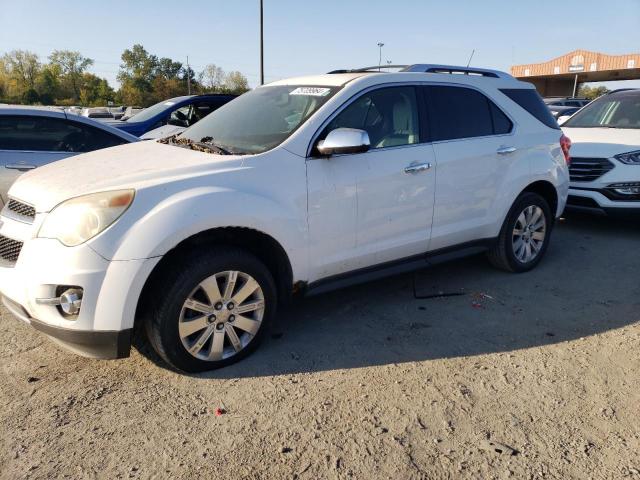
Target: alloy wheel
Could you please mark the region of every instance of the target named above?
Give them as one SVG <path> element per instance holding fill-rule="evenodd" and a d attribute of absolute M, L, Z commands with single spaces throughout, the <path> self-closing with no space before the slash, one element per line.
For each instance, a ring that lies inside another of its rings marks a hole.
<path fill-rule="evenodd" d="M 264 292 L 258 282 L 249 274 L 239 271 L 224 271 L 212 275 L 200 282 L 187 298 L 180 312 L 178 331 L 183 346 L 195 358 L 207 361 L 218 361 L 234 356 L 248 345 L 260 329 L 265 310 Z"/>
<path fill-rule="evenodd" d="M 522 263 L 528 263 L 534 260 L 540 252 L 546 239 L 547 227 L 546 218 L 543 209 L 535 205 L 530 205 L 523 210 L 516 220 L 512 235 L 512 242 L 513 252 L 516 258 Z"/>

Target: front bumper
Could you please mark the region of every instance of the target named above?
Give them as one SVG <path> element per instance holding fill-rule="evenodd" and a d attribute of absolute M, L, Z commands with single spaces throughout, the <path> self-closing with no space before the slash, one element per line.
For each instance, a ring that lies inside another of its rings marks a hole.
<path fill-rule="evenodd" d="M 622 201 L 609 198 L 606 193 L 598 189 L 574 188 L 570 188 L 566 208 L 567 210 L 580 211 L 600 215 L 605 215 L 615 217 L 634 217 L 640 215 L 640 201 Z"/>
<path fill-rule="evenodd" d="M 3 302 L 12 314 L 76 353 L 97 358 L 122 358 L 129 354 L 131 335 L 139 297 L 145 282 L 160 258 L 143 259 L 124 261 L 110 261 L 102 257 L 87 244 L 67 248 L 55 239 L 32 238 L 38 226 L 24 224 L 3 216 L 0 235 L 23 242 L 22 248 L 15 264 L 9 266 L 0 263 L 0 292 Z M 76 286 L 83 289 L 83 297 L 79 314 L 73 318 L 63 316 L 58 306 L 39 303 L 35 300 L 58 297 L 57 290 L 62 286 Z"/>
<path fill-rule="evenodd" d="M 117 331 L 83 331 L 53 326 L 37 320 L 29 316 L 28 312 L 19 304 L 2 295 L 2 304 L 17 318 L 26 322 L 58 344 L 73 352 L 83 356 L 100 359 L 118 359 L 128 357 L 130 353 L 132 329 Z"/>

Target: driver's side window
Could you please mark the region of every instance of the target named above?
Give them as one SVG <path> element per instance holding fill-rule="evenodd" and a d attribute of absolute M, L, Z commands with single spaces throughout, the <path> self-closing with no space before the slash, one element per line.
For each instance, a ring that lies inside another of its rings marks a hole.
<path fill-rule="evenodd" d="M 192 105 L 188 105 L 175 109 L 171 114 L 168 123 L 171 125 L 173 125 L 185 127 L 189 127 L 189 121 L 191 114 Z"/>
<path fill-rule="evenodd" d="M 361 96 L 352 103 L 333 119 L 324 131 L 320 138 L 324 139 L 329 132 L 338 128 L 351 128 L 365 130 L 368 134 L 372 149 L 413 144 L 419 143 L 419 125 L 418 104 L 414 87 L 389 87 L 372 91 Z"/>

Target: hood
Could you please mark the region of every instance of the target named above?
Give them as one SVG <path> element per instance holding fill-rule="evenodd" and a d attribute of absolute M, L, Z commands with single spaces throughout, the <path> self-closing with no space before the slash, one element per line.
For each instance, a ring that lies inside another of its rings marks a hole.
<path fill-rule="evenodd" d="M 157 139 L 163 138 L 183 132 L 186 128 L 184 127 L 172 125 L 167 124 L 150 131 L 146 133 L 140 137 L 142 140 Z"/>
<path fill-rule="evenodd" d="M 562 131 L 572 140 L 571 155 L 577 157 L 599 157 L 608 158 L 618 154 L 636 150 L 640 150 L 640 129 L 597 128 L 579 128 L 563 127 Z"/>
<path fill-rule="evenodd" d="M 86 194 L 103 191 L 133 188 L 138 189 L 187 177 L 204 175 L 241 167 L 243 156 L 216 155 L 158 143 L 154 141 L 147 141 L 128 144 L 78 155 L 37 168 L 19 177 L 9 190 L 10 196 L 35 206 L 37 212 L 47 212 L 64 200 Z"/>

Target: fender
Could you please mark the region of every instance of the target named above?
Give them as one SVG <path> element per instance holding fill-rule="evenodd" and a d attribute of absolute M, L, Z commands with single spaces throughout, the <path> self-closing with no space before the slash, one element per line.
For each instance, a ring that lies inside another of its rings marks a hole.
<path fill-rule="evenodd" d="M 90 246 L 105 258 L 116 261 L 139 260 L 163 256 L 182 241 L 203 231 L 224 227 L 247 227 L 269 235 L 281 244 L 289 256 L 295 279 L 305 279 L 307 272 L 306 184 L 302 189 L 304 195 L 293 195 L 288 191 L 287 198 L 298 199 L 289 203 L 255 192 L 249 192 L 223 187 L 198 187 L 178 191 L 160 201 L 154 199 L 164 192 L 152 191 L 140 192 L 139 210 L 144 211 L 144 205 L 152 202 L 156 205 L 146 213 L 140 216 L 133 212 L 130 218 L 138 220 L 132 223 L 125 221 L 126 215 L 112 226 L 108 235 L 96 239 Z"/>

